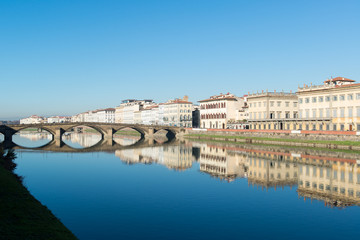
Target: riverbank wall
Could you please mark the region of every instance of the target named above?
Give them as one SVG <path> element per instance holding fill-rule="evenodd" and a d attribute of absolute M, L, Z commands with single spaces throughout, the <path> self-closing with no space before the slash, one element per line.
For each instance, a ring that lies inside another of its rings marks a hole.
<path fill-rule="evenodd" d="M 318 148 L 339 149 L 360 151 L 360 132 L 348 131 L 307 131 L 299 130 L 295 131 L 285 130 L 253 130 L 211 129 L 193 129 L 188 128 L 186 131 L 186 137 L 196 139 L 203 139 L 221 141 L 230 141 L 234 142 L 258 144 L 273 145 L 283 145 L 301 147 L 313 147 Z"/>

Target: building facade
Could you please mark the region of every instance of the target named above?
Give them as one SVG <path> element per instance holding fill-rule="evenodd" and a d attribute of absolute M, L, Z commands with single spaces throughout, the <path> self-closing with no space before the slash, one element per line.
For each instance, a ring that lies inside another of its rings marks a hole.
<path fill-rule="evenodd" d="M 46 118 L 35 115 L 33 115 L 27 118 L 21 119 L 20 120 L 20 124 L 38 124 L 42 123 L 47 122 L 47 119 Z"/>
<path fill-rule="evenodd" d="M 299 87 L 297 93 L 299 100 L 299 116 L 301 120 L 299 124 L 300 129 L 307 130 L 353 131 L 360 131 L 360 85 L 353 80 L 341 77 L 338 77 L 326 80 L 323 85 L 317 86 L 314 85 Z"/>
<path fill-rule="evenodd" d="M 164 125 L 172 126 L 185 127 L 192 127 L 192 114 L 193 106 L 192 102 L 190 102 L 189 103 L 187 95 L 183 97 L 185 98 L 181 99 L 170 100 L 164 104 L 164 108 L 163 119 Z"/>
<path fill-rule="evenodd" d="M 290 93 L 278 92 L 264 92 L 264 91 L 260 93 L 250 94 L 247 99 L 249 119 L 248 120 L 251 129 L 283 130 L 292 130 L 296 128 L 293 123 L 298 117 L 298 99 L 297 95 L 291 92 Z"/>
<path fill-rule="evenodd" d="M 241 110 L 244 105 L 244 99 L 237 97 L 232 94 L 228 93 L 226 94 L 214 95 L 209 98 L 204 100 L 200 100 L 200 128 L 219 129 L 224 129 L 228 128 L 228 121 L 235 121 L 237 117 L 237 111 Z"/>

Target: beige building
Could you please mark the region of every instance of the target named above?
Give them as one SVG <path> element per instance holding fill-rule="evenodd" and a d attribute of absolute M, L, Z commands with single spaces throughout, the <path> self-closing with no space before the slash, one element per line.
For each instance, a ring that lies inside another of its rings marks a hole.
<path fill-rule="evenodd" d="M 323 85 L 317 86 L 311 84 L 310 86 L 304 85 L 304 87 L 299 87 L 297 93 L 299 100 L 299 116 L 301 120 L 298 127 L 303 130 L 314 130 L 351 131 L 355 130 L 360 131 L 360 84 L 358 84 L 353 80 L 341 77 L 325 80 Z"/>
<path fill-rule="evenodd" d="M 227 93 L 228 94 L 223 94 L 211 96 L 209 99 L 205 99 L 200 101 L 200 128 L 217 129 L 224 129 L 228 128 L 228 122 L 235 122 L 238 117 L 238 111 L 243 109 L 244 105 L 244 98 L 237 97 L 233 94 Z"/>
<path fill-rule="evenodd" d="M 135 112 L 137 112 L 145 108 L 156 104 L 151 100 L 143 100 L 129 99 L 125 99 L 127 100 L 123 100 L 121 104 L 115 109 L 115 122 L 117 123 L 121 123 L 134 124 L 135 122 Z"/>
<path fill-rule="evenodd" d="M 275 92 L 277 91 L 271 92 L 264 91 L 260 93 L 250 94 L 247 98 L 248 109 L 250 129 L 256 129 L 279 130 L 290 130 L 294 129 L 293 121 L 298 118 L 298 100 L 297 95 L 293 93 Z"/>
<path fill-rule="evenodd" d="M 185 127 L 192 127 L 192 114 L 193 106 L 192 102 L 189 102 L 188 97 L 189 96 L 184 96 L 184 98 L 182 99 L 169 100 L 168 102 L 164 103 L 161 107 L 162 111 L 160 115 L 159 113 L 157 114 L 164 119 L 162 121 L 164 125 L 172 126 Z"/>

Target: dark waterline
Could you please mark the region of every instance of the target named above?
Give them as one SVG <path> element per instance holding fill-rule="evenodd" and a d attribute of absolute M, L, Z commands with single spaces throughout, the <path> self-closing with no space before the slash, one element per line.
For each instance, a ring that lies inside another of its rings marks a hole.
<path fill-rule="evenodd" d="M 257 157 L 248 152 L 230 148 L 217 147 L 212 144 L 188 142 L 184 144 L 137 149 L 119 150 L 115 152 L 73 153 L 60 153 L 25 150 L 18 150 L 18 167 L 16 173 L 25 177 L 24 183 L 35 197 L 44 204 L 80 239 L 229 239 L 335 239 L 356 238 L 360 232 L 357 225 L 360 214 L 360 208 L 354 204 L 336 208 L 316 195 L 306 199 L 297 191 L 300 180 L 304 185 L 307 178 L 306 171 L 314 169 L 314 165 L 299 163 L 288 163 L 281 158 L 276 160 L 264 157 Z M 259 163 L 263 166 L 273 166 L 274 181 L 265 182 L 254 176 L 254 168 L 259 172 Z M 357 175 L 354 171 L 353 182 L 357 181 Z M 341 173 L 338 171 L 339 184 L 341 184 Z M 354 189 L 354 197 L 360 188 Z M 335 161 L 330 164 L 342 164 Z M 347 170 L 348 162 L 344 166 Z M 353 168 L 358 166 L 355 162 Z"/>

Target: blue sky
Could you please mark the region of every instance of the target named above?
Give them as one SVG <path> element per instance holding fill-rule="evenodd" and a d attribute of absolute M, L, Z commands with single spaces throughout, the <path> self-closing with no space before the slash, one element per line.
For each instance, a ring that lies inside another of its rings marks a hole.
<path fill-rule="evenodd" d="M 354 0 L 334 1 L 328 0 L 320 1 L 218 0 L 161 0 L 93 1 L 61 0 L 32 1 L 0 0 L 0 119 L 15 119 L 33 114 L 44 115 L 70 115 L 92 109 L 117 106 L 122 99 L 130 98 L 151 99 L 161 102 L 187 94 L 193 102 L 203 99 L 215 94 L 230 92 L 240 96 L 246 93 L 264 89 L 283 91 L 295 90 L 299 84 L 319 84 L 330 76 L 341 76 L 360 81 L 360 1 Z"/>

